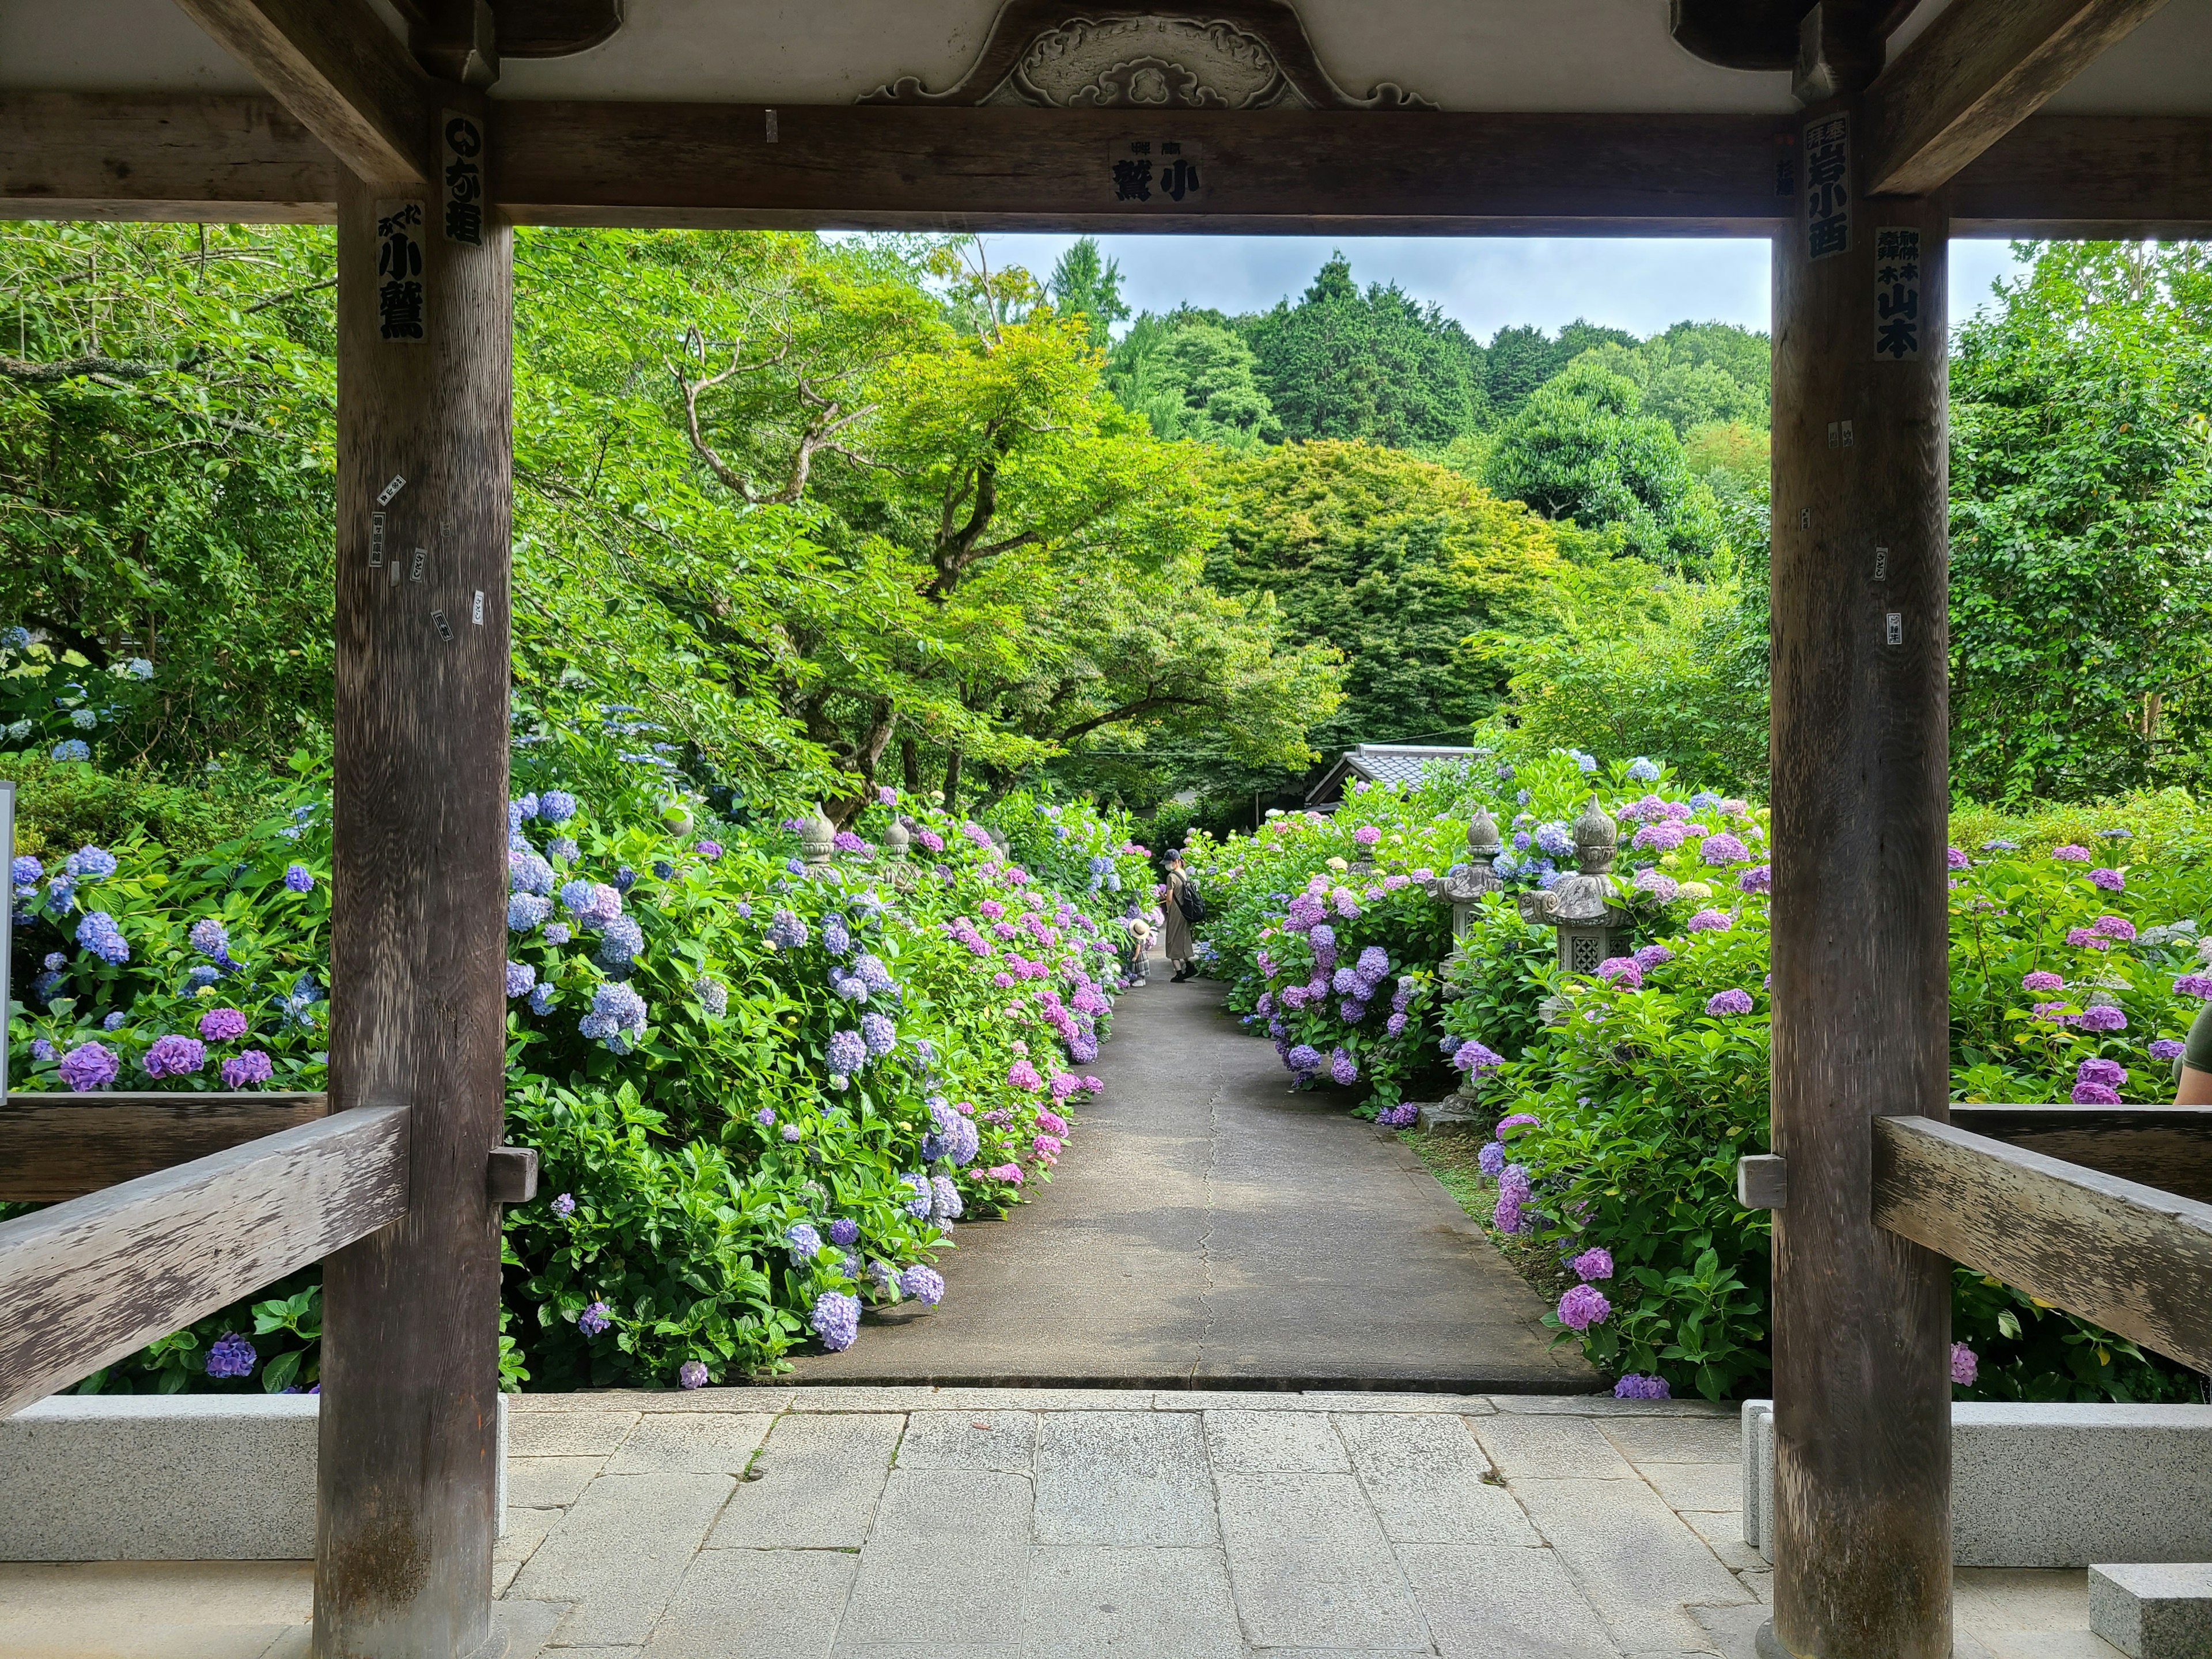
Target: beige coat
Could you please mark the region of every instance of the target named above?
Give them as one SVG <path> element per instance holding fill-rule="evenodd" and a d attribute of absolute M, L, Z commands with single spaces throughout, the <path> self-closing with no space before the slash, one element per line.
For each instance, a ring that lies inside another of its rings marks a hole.
<path fill-rule="evenodd" d="M 1176 900 L 1186 878 L 1179 869 L 1169 873 L 1166 894 L 1161 904 L 1164 921 L 1164 951 L 1168 960 L 1181 963 L 1195 957 L 1195 948 L 1190 927 Z"/>

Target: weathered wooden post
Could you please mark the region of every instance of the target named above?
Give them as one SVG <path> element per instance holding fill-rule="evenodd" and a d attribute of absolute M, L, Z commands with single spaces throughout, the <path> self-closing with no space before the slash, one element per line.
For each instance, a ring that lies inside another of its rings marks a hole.
<path fill-rule="evenodd" d="M 320 1659 L 459 1659 L 494 1640 L 489 1612 L 496 1448 L 499 1221 L 486 1182 L 502 1117 L 511 478 L 512 234 L 468 194 L 469 165 L 482 166 L 483 102 L 457 86 L 436 86 L 429 154 L 443 160 L 428 188 L 378 189 L 342 172 L 339 199 L 335 869 L 330 1076 L 334 1108 L 402 1103 L 410 1109 L 410 1197 L 405 1218 L 328 1259 L 325 1268 L 314 1650 Z"/>
<path fill-rule="evenodd" d="M 1816 1659 L 1947 1659 L 1951 1651 L 1949 1264 L 1875 1225 L 1870 1218 L 1872 1119 L 1893 1115 L 1947 1115 L 1947 625 L 1946 217 L 1936 202 L 1858 194 L 1856 106 L 1839 100 L 1805 114 L 1796 221 L 1774 252 L 1772 526 L 1773 1134 L 1789 1178 L 1774 1228 L 1775 1595 L 1761 1651 Z"/>

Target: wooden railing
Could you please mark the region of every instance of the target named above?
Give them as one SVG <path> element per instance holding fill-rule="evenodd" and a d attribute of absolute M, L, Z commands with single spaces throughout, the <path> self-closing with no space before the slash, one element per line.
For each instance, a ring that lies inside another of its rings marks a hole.
<path fill-rule="evenodd" d="M 1879 1225 L 2200 1370 L 2212 1370 L 2212 1203 L 2109 1171 L 2112 1165 L 2200 1184 L 2212 1152 L 2212 1113 L 2202 1109 L 2004 1107 L 1954 1108 L 1958 1121 L 1948 1124 L 1914 1115 L 1875 1119 L 1872 1217 Z M 2038 1142 L 2067 1146 L 2071 1161 L 2034 1148 Z M 2014 1142 L 1974 1132 L 1968 1123 L 2001 1130 Z"/>
<path fill-rule="evenodd" d="M 86 1155 L 105 1149 L 131 1169 L 168 1150 L 231 1141 L 222 1149 L 92 1190 L 0 1226 L 0 1416 L 3 1416 L 404 1215 L 409 1205 L 409 1110 L 399 1106 L 354 1109 L 327 1116 L 322 1096 L 259 1096 L 260 1112 L 237 1105 L 237 1096 L 109 1096 L 56 1106 L 53 1097 L 14 1096 L 7 1103 L 8 1167 L 26 1188 L 44 1181 L 51 1190 L 103 1179 Z M 307 1120 L 267 1133 L 268 1124 L 284 1113 L 307 1114 Z M 229 1106 L 195 1114 L 192 1103 L 230 1102 Z"/>
<path fill-rule="evenodd" d="M 328 1096 L 320 1092 L 180 1092 L 92 1091 L 82 1093 L 12 1093 L 0 1098 L 0 1201 L 52 1202 L 70 1200 L 320 1119 L 329 1113 Z"/>

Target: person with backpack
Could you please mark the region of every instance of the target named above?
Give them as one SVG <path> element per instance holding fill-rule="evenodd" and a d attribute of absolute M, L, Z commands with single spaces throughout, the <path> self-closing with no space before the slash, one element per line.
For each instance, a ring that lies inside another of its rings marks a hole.
<path fill-rule="evenodd" d="M 1205 915 L 1204 903 L 1196 886 L 1184 872 L 1180 851 L 1170 851 L 1166 855 L 1167 878 L 1163 896 L 1165 955 L 1176 969 L 1170 982 L 1180 982 L 1194 976 L 1196 971 L 1195 945 L 1191 927 Z"/>

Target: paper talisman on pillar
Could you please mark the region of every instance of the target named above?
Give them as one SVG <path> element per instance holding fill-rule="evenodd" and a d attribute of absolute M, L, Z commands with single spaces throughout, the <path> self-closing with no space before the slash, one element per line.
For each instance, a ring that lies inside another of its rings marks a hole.
<path fill-rule="evenodd" d="M 1875 230 L 1875 356 L 1878 361 L 1913 361 L 1921 356 L 1922 231 L 1912 227 L 1882 227 Z"/>
<path fill-rule="evenodd" d="M 1203 186 L 1200 167 L 1200 146 L 1186 139 L 1127 139 L 1110 147 L 1107 173 L 1114 201 L 1170 208 L 1200 192 Z"/>
<path fill-rule="evenodd" d="M 378 338 L 386 342 L 421 343 L 425 339 L 425 309 L 424 204 L 422 201 L 392 200 L 375 203 L 376 234 Z"/>
<path fill-rule="evenodd" d="M 480 247 L 483 242 L 484 138 L 483 125 L 470 115 L 449 110 L 442 112 L 441 127 L 443 154 L 443 224 L 447 241 Z"/>
<path fill-rule="evenodd" d="M 1802 167 L 1807 216 L 1808 258 L 1813 261 L 1844 252 L 1850 247 L 1850 199 L 1848 115 L 1840 112 L 1805 126 Z"/>

